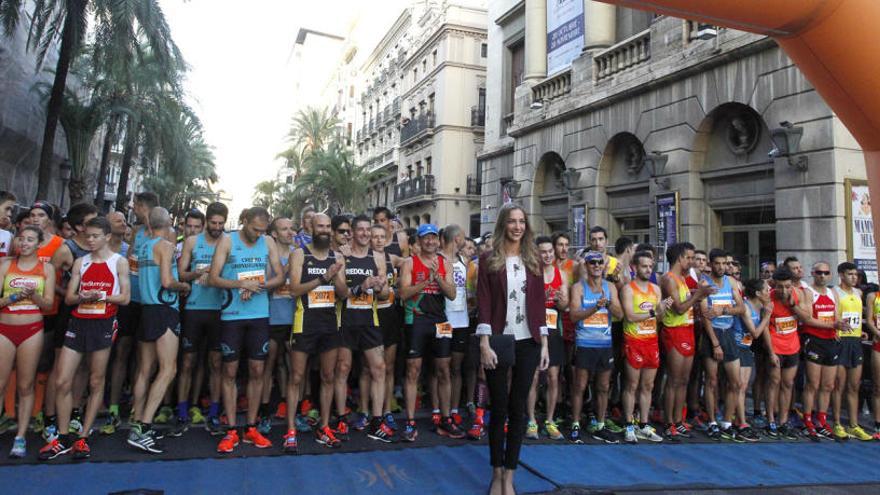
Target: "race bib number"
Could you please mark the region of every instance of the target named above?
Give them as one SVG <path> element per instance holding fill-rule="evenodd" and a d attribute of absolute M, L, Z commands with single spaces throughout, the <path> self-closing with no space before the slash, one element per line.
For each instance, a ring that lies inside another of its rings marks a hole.
<path fill-rule="evenodd" d="M 370 291 L 364 292 L 357 296 L 349 296 L 347 300 L 347 308 L 357 310 L 369 310 L 373 308 L 374 296 L 371 290 Z"/>
<path fill-rule="evenodd" d="M 655 335 L 657 331 L 657 319 L 653 317 L 637 323 L 637 333 L 640 335 Z"/>
<path fill-rule="evenodd" d="M 584 327 L 589 327 L 604 328 L 608 327 L 608 314 L 607 309 L 603 308 L 586 318 L 583 323 Z"/>
<path fill-rule="evenodd" d="M 833 324 L 835 320 L 835 311 L 817 311 L 817 318 L 820 322 L 828 324 Z"/>
<path fill-rule="evenodd" d="M 439 323 L 435 324 L 436 332 L 436 338 L 452 338 L 453 333 L 453 329 L 452 325 L 448 322 Z"/>
<path fill-rule="evenodd" d="M 248 281 L 250 280 L 258 282 L 260 285 L 265 283 L 265 270 L 256 270 L 254 271 L 246 271 L 238 273 L 238 281 Z M 239 292 L 243 292 L 244 289 L 240 289 Z"/>
<path fill-rule="evenodd" d="M 196 271 L 206 270 L 199 277 L 194 280 L 194 283 L 200 285 L 204 285 L 204 286 L 208 285 L 208 271 L 205 269 L 209 268 L 210 264 L 206 263 L 198 263 L 194 266 Z"/>
<path fill-rule="evenodd" d="M 286 283 L 279 287 L 275 289 L 272 295 L 273 299 L 289 299 L 292 297 L 291 292 L 291 286 L 289 280 L 286 280 Z"/>
<path fill-rule="evenodd" d="M 334 287 L 329 285 L 325 286 L 319 286 L 308 293 L 308 303 L 310 309 L 333 308 L 336 301 Z"/>
<path fill-rule="evenodd" d="M 861 332 L 861 314 L 857 312 L 842 312 L 842 319 L 848 322 L 851 329 L 849 332 L 840 332 L 840 335 L 853 336 L 859 336 Z"/>
<path fill-rule="evenodd" d="M 383 301 L 377 301 L 377 309 L 386 309 L 393 306 L 395 298 L 395 292 L 393 287 L 389 289 L 389 296 L 387 300 Z"/>
<path fill-rule="evenodd" d="M 129 268 L 130 275 L 138 276 L 139 262 L 138 257 L 135 253 L 130 253 L 128 258 Z"/>
<path fill-rule="evenodd" d="M 546 314 L 546 326 L 550 329 L 556 329 L 558 324 L 558 310 L 550 308 L 546 308 L 545 312 Z"/>
<path fill-rule="evenodd" d="M 753 336 L 747 330 L 743 335 L 742 339 L 741 341 L 742 345 L 747 346 L 751 345 L 753 342 Z"/>
<path fill-rule="evenodd" d="M 102 291 L 101 292 L 100 300 L 92 302 L 80 303 L 77 308 L 77 312 L 81 314 L 97 315 L 101 315 L 105 314 L 107 305 L 106 300 L 106 292 Z"/>
<path fill-rule="evenodd" d="M 784 317 L 776 318 L 775 321 L 776 333 L 782 335 L 790 334 L 797 331 L 797 322 L 794 316 Z"/>

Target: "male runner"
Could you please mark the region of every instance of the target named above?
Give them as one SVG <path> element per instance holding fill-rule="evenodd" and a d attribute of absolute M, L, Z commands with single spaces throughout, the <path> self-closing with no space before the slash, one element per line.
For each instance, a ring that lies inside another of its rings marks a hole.
<path fill-rule="evenodd" d="M 798 368 L 800 345 L 798 334 L 798 322 L 794 308 L 798 304 L 796 299 L 792 273 L 786 268 L 774 272 L 775 288 L 771 290 L 770 321 L 769 333 L 771 341 L 768 359 L 770 364 L 767 395 L 768 411 L 768 425 L 765 430 L 769 437 L 796 440 L 797 436 L 794 431 L 788 424 L 789 410 L 795 377 Z"/>
<path fill-rule="evenodd" d="M 456 424 L 460 426 L 463 420 L 459 412 L 459 407 L 461 396 L 464 357 L 469 343 L 469 319 L 468 315 L 466 282 L 467 276 L 467 266 L 460 253 L 465 243 L 464 231 L 457 225 L 452 224 L 443 228 L 440 233 L 441 241 L 441 248 L 439 253 L 452 270 L 456 297 L 445 301 L 445 310 L 446 318 L 453 329 L 453 337 L 451 347 L 450 374 L 451 397 L 450 402 L 450 414 Z M 557 335 L 560 339 L 559 343 L 561 348 L 561 335 Z M 552 254 L 552 243 L 550 247 Z"/>
<path fill-rule="evenodd" d="M 609 280 L 614 281 L 619 277 L 620 267 L 617 258 L 607 254 L 606 248 L 608 239 L 607 232 L 602 226 L 595 226 L 590 229 L 589 236 L 590 251 L 601 252 L 605 256 L 606 276 Z"/>
<path fill-rule="evenodd" d="M 294 246 L 301 248 L 312 242 L 313 228 L 313 218 L 316 214 L 315 209 L 307 205 L 301 212 L 301 230 L 294 236 Z"/>
<path fill-rule="evenodd" d="M 343 344 L 337 325 L 336 302 L 346 296 L 346 290 L 342 258 L 330 249 L 331 231 L 331 218 L 320 212 L 312 217 L 313 236 L 311 243 L 290 253 L 288 266 L 291 294 L 295 299 L 295 311 L 289 349 L 290 363 L 290 375 L 287 385 L 287 433 L 284 437 L 283 449 L 285 453 L 295 453 L 297 449 L 297 428 L 296 415 L 310 356 L 319 356 L 321 389 L 312 393 L 319 395 L 320 421 L 315 430 L 315 437 L 317 442 L 330 448 L 337 448 L 341 445 L 329 425 L 334 392 L 334 383 L 338 349 Z"/>
<path fill-rule="evenodd" d="M 268 448 L 273 444 L 257 430 L 257 416 L 263 384 L 263 372 L 269 346 L 269 304 L 267 292 L 281 285 L 285 277 L 279 261 L 276 243 L 266 234 L 270 220 L 269 212 L 263 207 L 253 207 L 245 211 L 241 230 L 221 238 L 215 250 L 209 273 L 209 285 L 225 290 L 226 294 L 221 312 L 221 327 L 220 344 L 223 362 L 222 383 L 222 395 L 228 426 L 226 434 L 220 442 L 217 449 L 218 453 L 231 453 L 238 444 L 240 437 L 236 427 L 237 375 L 242 346 L 248 359 L 247 408 L 246 425 L 243 441 L 259 448 Z M 267 269 L 271 269 L 272 278 L 267 278 Z"/>
<path fill-rule="evenodd" d="M 15 195 L 8 191 L 0 191 L 0 257 L 4 257 L 9 255 L 11 250 L 13 236 L 11 230 L 12 226 L 12 212 L 17 200 Z"/>
<path fill-rule="evenodd" d="M 386 229 L 388 241 L 385 250 L 388 253 L 402 258 L 409 255 L 409 248 L 408 237 L 404 231 L 395 232 L 393 229 L 391 211 L 385 207 L 379 206 L 373 210 L 373 221 L 376 225 L 380 225 Z"/>
<path fill-rule="evenodd" d="M 106 218 L 110 224 L 111 230 L 111 237 L 108 243 L 110 250 L 121 255 L 123 258 L 127 258 L 127 256 L 129 245 L 124 239 L 127 228 L 125 217 L 121 212 L 114 211 L 107 214 Z"/>
<path fill-rule="evenodd" d="M 215 249 L 224 235 L 224 228 L 228 215 L 228 209 L 223 203 L 215 202 L 208 205 L 206 212 L 206 228 L 203 232 L 184 240 L 178 266 L 180 281 L 191 283 L 192 288 L 187 298 L 183 317 L 180 367 L 177 384 L 178 408 L 177 414 L 179 423 L 204 423 L 207 430 L 212 436 L 225 434 L 219 419 L 222 371 L 220 348 L 220 310 L 224 300 L 224 291 L 208 285 L 208 274 Z M 198 402 L 202 380 L 193 378 L 193 372 L 204 359 L 203 349 L 207 350 L 208 364 L 209 408 L 207 418 L 203 417 Z"/>

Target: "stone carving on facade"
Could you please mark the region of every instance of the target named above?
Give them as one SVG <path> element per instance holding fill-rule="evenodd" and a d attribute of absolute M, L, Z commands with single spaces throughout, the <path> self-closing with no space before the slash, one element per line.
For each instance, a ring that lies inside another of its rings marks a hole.
<path fill-rule="evenodd" d="M 624 145 L 624 160 L 626 165 L 627 171 L 629 175 L 635 177 L 639 175 L 644 166 L 644 151 L 639 143 L 633 141 Z"/>
<path fill-rule="evenodd" d="M 752 114 L 745 112 L 741 112 L 731 117 L 727 129 L 727 143 L 732 152 L 737 155 L 744 155 L 750 152 L 754 149 L 758 142 L 760 125 L 757 118 Z"/>

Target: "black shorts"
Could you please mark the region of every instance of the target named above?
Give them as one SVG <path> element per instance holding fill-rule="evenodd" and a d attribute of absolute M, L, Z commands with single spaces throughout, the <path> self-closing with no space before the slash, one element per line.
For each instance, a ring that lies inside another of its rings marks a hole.
<path fill-rule="evenodd" d="M 838 364 L 845 368 L 850 369 L 862 366 L 864 359 L 864 355 L 861 342 L 858 338 L 845 337 L 840 339 L 840 356 Z"/>
<path fill-rule="evenodd" d="M 59 307 L 58 313 L 54 316 L 52 332 L 48 335 L 51 336 L 51 344 L 54 349 L 59 349 L 66 343 L 66 334 L 69 328 L 69 323 L 72 318 L 72 313 L 73 307 L 68 306 L 62 302 Z"/>
<path fill-rule="evenodd" d="M 430 348 L 432 357 L 439 358 L 447 358 L 451 356 L 453 338 L 436 338 L 437 332 L 436 324 L 441 322 L 419 317 L 414 317 L 413 323 L 407 334 L 407 359 L 424 358 Z"/>
<path fill-rule="evenodd" d="M 780 369 L 786 369 L 799 366 L 799 353 L 795 353 L 793 354 L 786 354 L 788 355 L 777 354 L 780 364 Z"/>
<path fill-rule="evenodd" d="M 220 345 L 223 362 L 234 362 L 240 359 L 242 347 L 245 346 L 246 356 L 249 360 L 264 361 L 267 357 L 269 346 L 269 327 L 268 318 L 256 318 L 254 319 L 228 320 L 221 320 L 221 328 Z"/>
<path fill-rule="evenodd" d="M 330 328 L 326 329 L 314 329 L 299 333 L 292 333 L 290 339 L 290 350 L 304 353 L 308 355 L 315 355 L 336 349 L 342 346 L 342 336 L 340 331 L 335 328 Z"/>
<path fill-rule="evenodd" d="M 119 325 L 118 336 L 123 337 L 133 337 L 137 335 L 140 327 L 140 321 L 142 309 L 142 304 L 135 302 L 131 302 L 127 305 L 118 307 L 117 318 Z"/>
<path fill-rule="evenodd" d="M 109 349 L 115 339 L 117 330 L 117 321 L 115 317 L 98 319 L 88 319 L 71 317 L 68 323 L 68 329 L 64 332 L 59 332 L 64 334 L 64 346 L 80 353 L 87 353 Z"/>
<path fill-rule="evenodd" d="M 402 320 L 400 317 L 399 310 L 395 307 L 380 309 L 377 312 L 382 335 L 382 342 L 385 347 L 389 347 L 400 343 L 402 338 L 402 330 L 401 332 Z"/>
<path fill-rule="evenodd" d="M 172 331 L 175 336 L 180 336 L 181 329 L 179 313 L 178 310 L 170 306 L 162 304 L 157 304 L 153 305 L 142 305 L 141 312 L 140 324 L 137 337 L 139 341 L 146 342 L 154 342 L 164 335 L 168 330 Z"/>
<path fill-rule="evenodd" d="M 451 352 L 463 354 L 467 353 L 469 343 L 470 335 L 474 334 L 476 330 L 469 327 L 465 327 L 463 328 L 454 328 L 451 345 Z"/>
<path fill-rule="evenodd" d="M 582 369 L 586 370 L 590 373 L 600 373 L 614 369 L 614 353 L 612 348 L 601 348 L 577 347 L 575 353 L 574 364 L 577 369 Z"/>
<path fill-rule="evenodd" d="M 382 331 L 379 327 L 373 326 L 360 325 L 358 326 L 346 326 L 341 328 L 342 341 L 343 345 L 353 351 L 363 351 L 383 346 L 383 335 Z"/>
<path fill-rule="evenodd" d="M 723 352 L 723 362 L 727 363 L 735 361 L 741 357 L 733 333 L 733 328 L 723 330 L 712 329 L 714 332 Z M 711 339 L 704 336 L 701 347 L 703 352 L 703 357 L 708 358 L 713 358 L 713 348 Z"/>
<path fill-rule="evenodd" d="M 755 355 L 751 348 L 749 347 L 738 346 L 740 361 L 740 366 L 743 367 L 751 368 L 755 366 Z"/>
<path fill-rule="evenodd" d="M 220 312 L 216 310 L 185 310 L 183 313 L 183 322 L 181 334 L 181 351 L 187 353 L 198 352 L 204 339 L 207 339 L 207 351 L 220 351 Z"/>
<path fill-rule="evenodd" d="M 285 324 L 281 325 L 270 325 L 269 334 L 270 341 L 276 341 L 276 344 L 284 348 L 289 344 L 292 333 L 292 324 Z"/>
<path fill-rule="evenodd" d="M 823 366 L 835 366 L 838 364 L 841 347 L 841 343 L 834 339 L 826 339 L 807 334 L 804 339 L 803 346 L 805 360 Z"/>
<path fill-rule="evenodd" d="M 561 332 L 555 329 L 550 329 L 548 336 L 549 367 L 560 367 L 564 365 L 566 358 L 564 340 Z"/>

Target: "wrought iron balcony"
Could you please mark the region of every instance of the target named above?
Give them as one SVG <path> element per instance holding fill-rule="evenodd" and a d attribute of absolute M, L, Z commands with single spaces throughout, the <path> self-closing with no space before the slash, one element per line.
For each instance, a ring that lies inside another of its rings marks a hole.
<path fill-rule="evenodd" d="M 413 178 L 400 183 L 395 186 L 395 195 L 394 200 L 396 203 L 401 202 L 422 196 L 434 194 L 435 190 L 434 185 L 434 175 L 424 175 L 422 176 Z"/>
<path fill-rule="evenodd" d="M 401 105 L 400 101 L 400 97 L 395 97 L 392 104 L 392 111 L 393 117 L 399 116 L 400 114 Z"/>
<path fill-rule="evenodd" d="M 472 175 L 468 175 L 467 180 L 466 191 L 467 195 L 481 195 L 481 183 L 478 177 Z"/>
<path fill-rule="evenodd" d="M 484 127 L 485 123 L 485 107 L 473 106 L 475 107 L 471 107 L 471 126 L 476 127 Z"/>
<path fill-rule="evenodd" d="M 422 114 L 410 120 L 410 121 L 403 125 L 400 132 L 400 143 L 402 144 L 424 133 L 429 130 L 433 129 L 434 125 L 434 118 L 433 114 Z"/>

